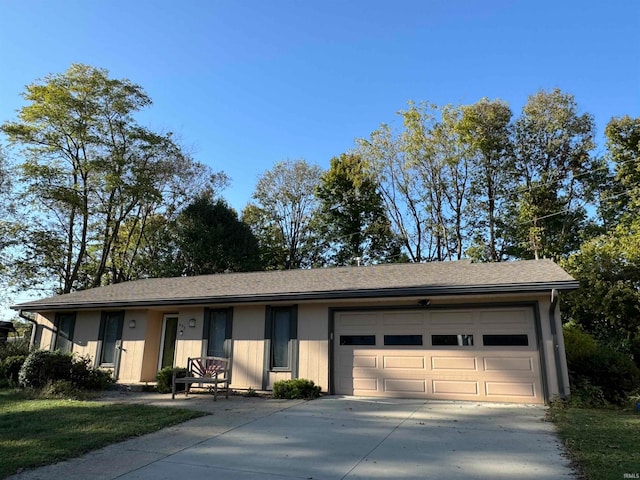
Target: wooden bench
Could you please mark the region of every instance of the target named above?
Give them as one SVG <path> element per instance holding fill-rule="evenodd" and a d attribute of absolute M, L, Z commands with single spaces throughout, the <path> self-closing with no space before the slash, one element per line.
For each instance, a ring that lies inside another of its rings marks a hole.
<path fill-rule="evenodd" d="M 217 398 L 219 385 L 222 385 L 225 390 L 225 398 L 228 399 L 229 387 L 229 359 L 220 357 L 189 357 L 187 364 L 187 376 L 183 377 L 177 378 L 174 370 L 172 381 L 172 399 L 175 399 L 176 387 L 177 384 L 185 384 L 185 396 L 187 396 L 192 384 L 206 384 L 213 385 L 214 402 Z"/>

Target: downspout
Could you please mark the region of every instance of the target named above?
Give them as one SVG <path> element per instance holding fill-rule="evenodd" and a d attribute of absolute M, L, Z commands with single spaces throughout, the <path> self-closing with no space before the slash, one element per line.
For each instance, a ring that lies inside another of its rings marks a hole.
<path fill-rule="evenodd" d="M 29 346 L 31 350 L 33 348 L 37 332 L 38 324 L 35 320 L 34 318 L 31 318 L 25 315 L 21 309 L 20 309 L 18 313 L 18 316 L 23 319 L 33 324 L 33 328 L 32 328 Z"/>
<path fill-rule="evenodd" d="M 560 368 L 562 364 L 561 360 L 560 349 L 556 324 L 555 312 L 558 301 L 558 291 L 555 289 L 551 289 L 551 299 L 549 311 L 550 326 L 553 344 L 555 362 L 556 368 L 555 368 L 560 396 L 565 397 L 565 389 L 563 372 Z"/>

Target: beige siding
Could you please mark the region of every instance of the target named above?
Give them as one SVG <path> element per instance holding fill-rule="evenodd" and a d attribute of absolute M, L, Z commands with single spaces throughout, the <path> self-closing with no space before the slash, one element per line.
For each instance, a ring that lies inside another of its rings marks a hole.
<path fill-rule="evenodd" d="M 129 383 L 140 382 L 143 361 L 146 325 L 146 311 L 125 311 L 123 330 L 122 333 L 122 347 L 120 360 L 119 377 L 119 382 Z M 135 326 L 131 328 L 130 324 L 135 319 Z"/>
<path fill-rule="evenodd" d="M 328 340 L 299 340 L 299 369 L 298 374 L 299 378 L 305 378 L 311 380 L 322 388 L 322 391 L 328 391 L 329 379 L 329 356 L 328 352 L 329 348 L 329 344 Z"/>
<path fill-rule="evenodd" d="M 141 368 L 140 382 L 151 382 L 155 381 L 158 368 L 159 354 L 163 316 L 161 312 L 151 311 L 146 312 L 144 324 L 145 338 L 144 350 Z"/>
<path fill-rule="evenodd" d="M 181 309 L 178 314 L 178 332 L 176 344 L 175 361 L 175 366 L 186 367 L 189 357 L 198 357 L 202 355 L 203 343 L 204 308 L 193 308 L 191 309 Z M 189 319 L 196 319 L 196 327 L 189 327 Z"/>
<path fill-rule="evenodd" d="M 556 395 L 569 395 L 569 383 L 562 329 L 561 317 L 559 307 L 556 305 L 554 312 L 554 317 L 557 336 L 557 343 L 554 343 L 551 331 L 551 318 L 549 314 L 551 302 L 550 297 L 545 296 L 539 300 L 544 359 L 547 372 L 551 372 L 547 375 L 547 386 L 550 398 Z M 564 391 L 561 393 L 557 372 L 561 373 L 564 385 Z M 560 356 L 560 364 L 557 363 L 555 353 L 556 347 Z"/>
<path fill-rule="evenodd" d="M 232 387 L 242 389 L 252 388 L 258 390 L 262 389 L 265 344 L 265 340 L 248 340 L 234 339 L 233 344 Z"/>
<path fill-rule="evenodd" d="M 234 308 L 232 338 L 233 336 L 232 371 L 232 388 L 244 389 L 251 388 L 258 390 L 262 389 L 264 367 L 265 345 L 264 335 L 265 315 L 265 305 L 256 306 L 239 306 Z"/>
<path fill-rule="evenodd" d="M 54 336 L 54 327 L 55 313 L 51 312 L 44 312 L 42 313 L 36 314 L 36 320 L 39 325 L 40 341 L 37 347 L 44 350 L 49 350 L 53 348 Z"/>
<path fill-rule="evenodd" d="M 568 396 L 570 393 L 570 385 L 566 355 L 563 333 L 561 315 L 560 309 L 558 305 L 556 305 L 555 314 L 556 330 L 558 334 L 558 352 L 560 359 L 560 365 L 555 364 L 556 371 L 547 369 L 547 371 L 560 372 L 564 385 L 563 391 L 556 391 L 551 389 L 551 395 L 555 395 Z M 548 377 L 555 376 L 555 372 L 553 375 L 549 374 Z"/>

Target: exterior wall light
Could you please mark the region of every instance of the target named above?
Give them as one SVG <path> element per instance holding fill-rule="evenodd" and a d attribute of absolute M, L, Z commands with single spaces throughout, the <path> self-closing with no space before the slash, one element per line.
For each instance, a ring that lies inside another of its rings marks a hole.
<path fill-rule="evenodd" d="M 196 319 L 194 318 L 190 318 L 188 324 L 190 328 L 195 328 L 196 324 Z"/>
<path fill-rule="evenodd" d="M 129 328 L 135 328 L 136 326 L 136 321 L 137 320 L 134 319 L 130 320 L 129 324 Z"/>

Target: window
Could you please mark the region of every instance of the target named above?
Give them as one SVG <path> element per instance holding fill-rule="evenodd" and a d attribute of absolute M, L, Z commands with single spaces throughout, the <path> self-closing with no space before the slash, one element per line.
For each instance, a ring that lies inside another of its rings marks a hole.
<path fill-rule="evenodd" d="M 340 345 L 375 345 L 376 343 L 375 335 L 340 335 Z"/>
<path fill-rule="evenodd" d="M 528 334 L 491 334 L 489 335 L 483 335 L 483 342 L 484 346 L 528 346 Z"/>
<path fill-rule="evenodd" d="M 55 319 L 55 326 L 56 332 L 54 346 L 54 350 L 59 350 L 63 352 L 71 352 L 73 347 L 73 335 L 75 326 L 76 314 L 74 313 L 57 313 Z"/>
<path fill-rule="evenodd" d="M 265 326 L 265 338 L 270 339 L 270 369 L 275 370 L 288 371 L 292 370 L 293 363 L 291 353 L 291 340 L 297 339 L 297 307 L 267 307 L 267 312 Z"/>
<path fill-rule="evenodd" d="M 469 334 L 448 334 L 446 335 L 432 335 L 432 346 L 473 346 L 473 335 Z"/>
<path fill-rule="evenodd" d="M 233 310 L 230 308 L 228 309 L 205 310 L 204 335 L 207 347 L 206 352 L 206 356 L 229 357 L 225 350 L 225 341 L 232 338 L 232 316 Z"/>
<path fill-rule="evenodd" d="M 102 318 L 99 337 L 100 345 L 100 365 L 115 365 L 116 359 L 116 348 L 121 340 L 124 317 L 124 312 L 104 312 Z"/>
<path fill-rule="evenodd" d="M 423 345 L 422 335 L 384 335 L 384 345 Z"/>

